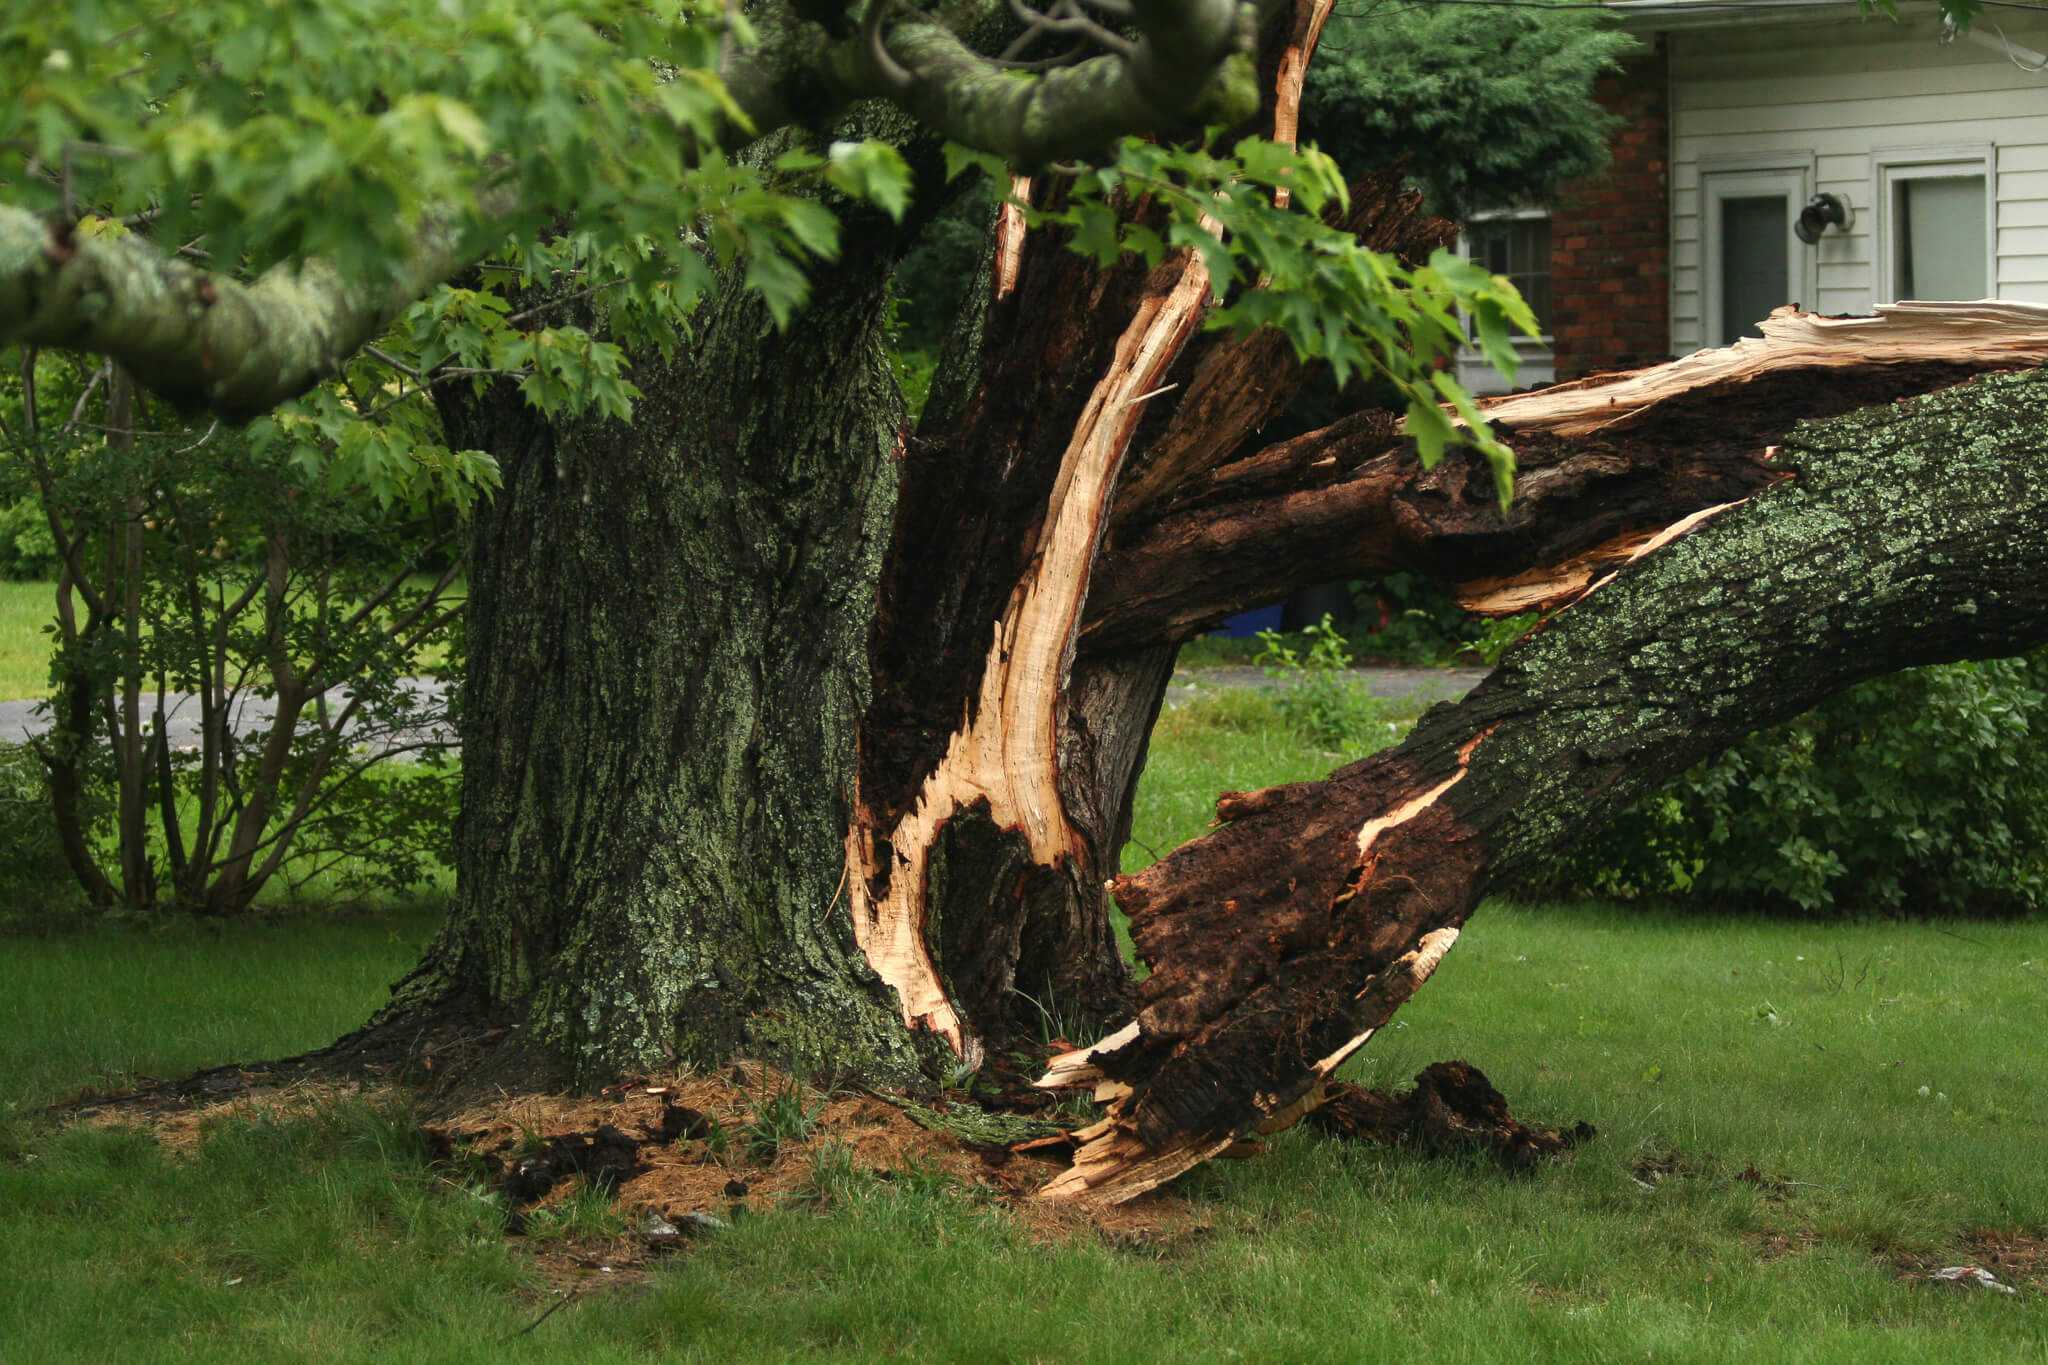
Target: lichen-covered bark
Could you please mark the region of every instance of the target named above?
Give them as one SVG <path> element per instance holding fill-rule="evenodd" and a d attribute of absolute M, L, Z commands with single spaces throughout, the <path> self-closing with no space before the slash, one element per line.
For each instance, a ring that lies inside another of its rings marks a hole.
<path fill-rule="evenodd" d="M 749 5 L 758 41 L 726 44 L 718 66 L 739 114 L 708 135 L 707 155 L 732 150 L 789 125 L 828 127 L 864 99 L 883 98 L 923 122 L 927 131 L 1029 167 L 1069 157 L 1098 157 L 1123 136 L 1235 124 L 1260 107 L 1251 42 L 1260 12 L 1238 0 L 1131 0 L 1126 21 L 1137 41 L 1073 65 L 1031 74 L 996 63 L 976 45 L 1000 44 L 1016 30 L 1013 18 L 997 0 L 952 5 L 940 19 L 877 2 L 855 11 L 829 2 Z M 320 383 L 415 300 L 498 245 L 490 232 L 452 226 L 510 222 L 518 209 L 573 213 L 578 206 L 521 204 L 521 186 L 499 183 L 491 170 L 475 190 L 476 203 L 429 210 L 408 245 L 382 271 L 346 274 L 319 256 L 284 262 L 249 283 L 176 260 L 142 238 L 87 238 L 20 208 L 0 204 L 0 344 L 44 345 L 110 357 L 180 409 L 246 422 Z M 649 110 L 646 136 L 679 137 L 667 119 Z"/>
<path fill-rule="evenodd" d="M 881 345 L 888 244 L 876 243 L 821 281 L 802 325 L 777 333 L 757 303 L 730 287 L 701 311 L 673 363 L 643 356 L 633 376 L 645 393 L 631 424 L 543 419 L 506 388 L 446 403 L 452 439 L 498 453 L 506 483 L 478 520 L 471 581 L 470 668 L 464 700 L 465 796 L 457 843 L 459 887 L 451 922 L 396 1004 L 417 1013 L 448 1002 L 521 1023 L 533 1050 L 565 1059 L 586 1079 L 673 1057 L 709 1064 L 739 1051 L 899 1084 L 918 1076 L 920 1053 L 851 942 L 841 871 L 857 721 L 868 699 L 865 635 L 893 502 L 901 406 Z"/>
<path fill-rule="evenodd" d="M 1986 378 L 1912 402 L 1863 410 L 1796 428 L 1774 462 L 1792 477 L 1714 515 L 1620 571 L 1515 649 L 1462 704 L 1433 709 L 1403 744 L 1316 782 L 1221 798 L 1224 828 L 1117 886 L 1140 954 L 1151 964 L 1134 1026 L 1060 1069 L 1069 1080 L 1099 1075 L 1121 1098 L 1054 1196 L 1123 1199 L 1201 1160 L 1237 1137 L 1298 1114 L 1332 1070 L 1397 1010 L 1448 948 L 1482 893 L 1503 887 L 1684 767 L 1868 677 L 1912 665 L 2020 652 L 2048 637 L 2048 372 Z"/>
<path fill-rule="evenodd" d="M 415 236 L 412 253 L 379 279 L 351 279 L 320 258 L 278 265 L 247 284 L 165 257 L 141 238 L 88 238 L 17 208 L 0 205 L 0 345 L 20 343 L 106 355 L 127 368 L 136 381 L 185 411 L 208 412 L 230 421 L 246 421 L 308 390 L 435 284 L 462 267 L 484 248 L 429 220 Z"/>

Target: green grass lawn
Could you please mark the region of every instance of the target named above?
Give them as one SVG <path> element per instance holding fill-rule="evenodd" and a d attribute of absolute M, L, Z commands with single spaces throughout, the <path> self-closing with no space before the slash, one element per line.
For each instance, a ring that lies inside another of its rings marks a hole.
<path fill-rule="evenodd" d="M 54 588 L 50 583 L 0 580 L 0 701 L 39 699 L 49 691 L 50 639 L 43 630 L 54 617 Z"/>
<path fill-rule="evenodd" d="M 189 1156 L 132 1133 L 52 1129 L 34 1108 L 84 1082 L 287 1052 L 329 1038 L 370 1010 L 432 929 L 428 918 L 321 919 L 156 932 L 110 929 L 7 942 L 0 954 L 0 1179 L 0 1361 L 885 1361 L 2048 1361 L 2048 1266 L 2019 1294 L 1963 1293 L 1897 1275 L 1984 1258 L 1979 1230 L 2048 1237 L 2048 923 L 1783 923 L 1582 905 L 1484 906 L 1430 985 L 1347 1071 L 1368 1084 L 1399 1084 L 1430 1061 L 1460 1056 L 1484 1068 L 1525 1118 L 1600 1128 L 1572 1159 L 1527 1175 L 1287 1132 L 1260 1159 L 1201 1168 L 1177 1190 L 1207 1232 L 1170 1241 L 1040 1240 L 986 1196 L 925 1181 L 867 1182 L 833 1205 L 794 1201 L 747 1215 L 629 1290 L 591 1289 L 525 1333 L 553 1297 L 494 1209 L 429 1162 L 404 1115 L 355 1102 L 313 1119 L 221 1125 Z M 1163 726 L 1139 821 L 1160 848 L 1199 829 L 1212 791 L 1320 771 L 1246 702 Z"/>
<path fill-rule="evenodd" d="M 53 583 L 0 580 L 0 701 L 39 699 L 49 693 L 49 667 L 51 640 L 44 630 L 55 617 Z M 419 655 L 420 671 L 431 674 L 446 657 L 446 645 L 438 642 L 427 645 Z M 420 575 L 412 580 L 416 587 L 432 583 L 432 576 Z M 463 597 L 466 585 L 457 583 L 451 593 L 456 598 Z"/>

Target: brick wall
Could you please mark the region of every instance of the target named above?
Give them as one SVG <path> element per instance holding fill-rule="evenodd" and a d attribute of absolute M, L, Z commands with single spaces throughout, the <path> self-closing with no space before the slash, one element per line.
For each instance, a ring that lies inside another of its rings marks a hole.
<path fill-rule="evenodd" d="M 1637 54 L 1622 72 L 1603 79 L 1595 93 L 1601 104 L 1624 120 L 1616 133 L 1610 167 L 1604 176 L 1567 185 L 1554 204 L 1551 228 L 1551 331 L 1555 342 L 1556 374 L 1559 381 L 1601 370 L 1638 367 L 1670 358 L 1670 230 L 1668 64 L 1662 39 L 1651 50 Z"/>

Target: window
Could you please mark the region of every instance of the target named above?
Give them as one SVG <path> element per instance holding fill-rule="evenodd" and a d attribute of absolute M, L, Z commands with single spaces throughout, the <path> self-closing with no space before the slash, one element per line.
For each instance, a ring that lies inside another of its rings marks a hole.
<path fill-rule="evenodd" d="M 1546 209 L 1488 211 L 1474 214 L 1463 226 L 1458 251 L 1493 273 L 1507 277 L 1529 304 L 1544 335 L 1542 340 L 1531 339 L 1514 330 L 1510 334 L 1519 362 L 1514 385 L 1525 387 L 1553 382 L 1554 359 L 1549 342 L 1551 303 L 1550 280 L 1550 216 Z M 1466 347 L 1458 357 L 1457 374 L 1461 383 L 1475 395 L 1505 392 L 1509 383 L 1472 347 Z"/>
<path fill-rule="evenodd" d="M 1992 255 L 1991 150 L 1990 146 L 1887 150 L 1873 154 L 1875 201 L 1880 210 L 1877 296 L 1882 300 L 1972 300 L 1995 293 L 1990 270 Z"/>
<path fill-rule="evenodd" d="M 1509 214 L 1479 214 L 1464 228 L 1464 254 L 1494 274 L 1506 276 L 1528 302 L 1544 335 L 1549 333 L 1550 301 L 1550 219 L 1543 211 L 1522 211 Z"/>
<path fill-rule="evenodd" d="M 1703 315 L 1706 345 L 1721 346 L 1761 334 L 1757 324 L 1779 306 L 1813 300 L 1816 293 L 1815 254 L 1798 241 L 1793 230 L 1799 212 L 1809 198 L 1814 177 L 1812 154 L 1799 152 L 1778 160 L 1702 158 Z"/>

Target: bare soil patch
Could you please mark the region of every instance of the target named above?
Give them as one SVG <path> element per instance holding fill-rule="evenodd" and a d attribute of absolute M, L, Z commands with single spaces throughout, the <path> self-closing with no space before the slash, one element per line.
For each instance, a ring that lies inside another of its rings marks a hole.
<path fill-rule="evenodd" d="M 493 1199 L 505 1214 L 507 1235 L 523 1241 L 545 1282 L 559 1297 L 637 1281 L 659 1260 L 762 1211 L 897 1189 L 948 1190 L 1004 1207 L 1030 1236 L 1053 1242 L 1093 1236 L 1131 1254 L 1163 1258 L 1196 1244 L 1211 1231 L 1198 1210 L 1170 1191 L 1157 1191 L 1120 1206 L 1086 1207 L 1029 1198 L 1068 1164 L 1073 1144 L 1057 1137 L 1028 1141 L 976 1140 L 1004 1121 L 961 1093 L 922 1105 L 864 1092 L 828 1094 L 768 1065 L 748 1062 L 715 1073 L 637 1076 L 590 1095 L 496 1089 L 486 1099 L 477 1085 L 423 1089 L 365 1068 L 343 1078 L 287 1064 L 218 1068 L 174 1083 L 144 1079 L 131 1091 L 84 1093 L 59 1110 L 68 1122 L 144 1129 L 169 1150 L 188 1155 L 222 1123 L 314 1119 L 344 1103 L 364 1101 L 417 1115 L 419 1139 L 450 1184 Z M 1415 1145 L 1433 1154 L 1484 1153 L 1519 1171 L 1591 1134 L 1584 1126 L 1561 1133 L 1519 1125 L 1481 1073 L 1463 1063 L 1440 1063 L 1421 1074 L 1418 1088 L 1397 1098 L 1342 1086 L 1319 1126 L 1358 1139 Z M 423 1069 L 416 1064 L 391 1070 L 417 1081 Z M 1033 1092 L 1034 1108 L 1054 1102 L 1045 1092 Z"/>

